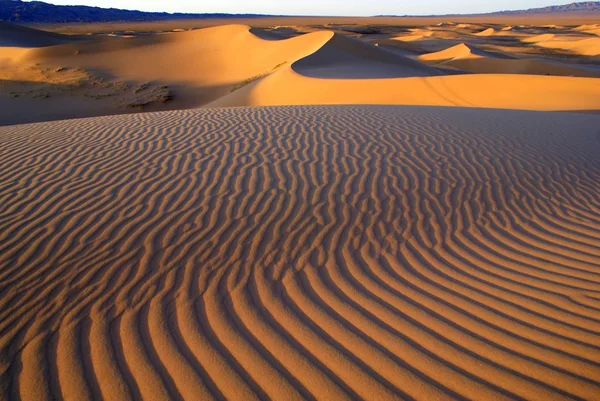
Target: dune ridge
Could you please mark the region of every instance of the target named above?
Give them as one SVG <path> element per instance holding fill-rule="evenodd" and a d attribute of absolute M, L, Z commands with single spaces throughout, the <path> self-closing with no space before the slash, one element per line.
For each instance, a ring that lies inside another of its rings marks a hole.
<path fill-rule="evenodd" d="M 597 78 L 598 74 L 594 71 L 586 71 L 574 66 L 562 65 L 542 60 L 530 59 L 517 59 L 500 53 L 496 53 L 479 49 L 479 48 L 462 43 L 440 51 L 424 54 L 417 57 L 418 60 L 431 65 L 441 67 L 449 67 L 464 71 L 482 74 L 527 74 L 561 76 L 573 76 Z M 551 80 L 547 82 L 551 86 Z M 524 81 L 528 78 L 523 77 Z"/>
<path fill-rule="evenodd" d="M 551 62 L 531 58 L 515 59 L 501 52 L 488 51 L 470 44 L 456 42 L 460 36 L 475 36 L 467 33 L 445 31 L 443 26 L 408 30 L 410 35 L 363 41 L 330 31 L 319 30 L 278 40 L 279 36 L 244 25 L 229 25 L 182 32 L 138 36 L 130 38 L 103 38 L 42 47 L 0 47 L 0 105 L 6 112 L 0 118 L 1 125 L 109 114 L 204 107 L 324 104 L 389 104 L 474 107 L 537 110 L 600 110 L 600 86 L 597 69 L 583 65 Z M 538 47 L 570 48 L 576 54 L 595 54 L 595 37 L 564 43 L 553 36 L 539 36 L 528 39 Z M 420 43 L 421 39 L 442 51 L 424 51 Z M 146 93 L 135 93 L 140 88 L 154 88 Z M 55 34 L 37 32 L 40 39 Z M 546 77 L 533 77 L 522 74 L 553 75 Z M 80 74 L 88 78 L 79 81 Z M 414 41 L 403 41 L 410 36 Z M 400 54 L 394 50 L 413 54 Z M 455 75 L 466 72 L 476 74 Z"/>
<path fill-rule="evenodd" d="M 493 28 L 488 28 L 484 30 L 474 34 L 476 35 L 474 36 L 480 36 L 485 37 L 494 35 L 497 33 L 495 29 Z"/>
<path fill-rule="evenodd" d="M 439 106 L 557 111 L 570 110 L 600 110 L 600 79 L 594 78 L 543 76 L 510 74 L 458 75 L 392 79 L 386 78 L 365 80 L 361 79 L 321 79 L 303 75 L 301 70 L 286 66 L 275 73 L 210 103 L 204 107 L 222 107 L 288 105 L 341 104 L 375 104 Z"/>
<path fill-rule="evenodd" d="M 21 47 L 30 48 L 50 46 L 76 42 L 85 38 L 78 35 L 66 35 L 34 29 L 19 25 L 5 23 L 0 20 L 0 46 L 5 47 Z"/>
<path fill-rule="evenodd" d="M 461 58 L 475 58 L 482 57 L 490 53 L 476 50 L 471 46 L 464 43 L 460 43 L 438 52 L 434 52 L 426 54 L 419 56 L 419 60 L 430 61 L 437 61 L 454 59 Z"/>
<path fill-rule="evenodd" d="M 594 115 L 444 108 L 377 106 L 297 106 L 207 109 L 140 114 L 0 127 L 0 400 L 186 399 L 273 400 L 369 399 L 594 400 L 600 395 L 600 204 L 599 117 Z"/>

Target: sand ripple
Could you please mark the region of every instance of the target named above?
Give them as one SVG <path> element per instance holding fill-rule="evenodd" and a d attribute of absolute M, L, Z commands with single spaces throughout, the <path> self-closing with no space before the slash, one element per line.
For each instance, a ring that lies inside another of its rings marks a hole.
<path fill-rule="evenodd" d="M 0 128 L 0 399 L 50 400 L 191 399 L 245 400 L 442 399 L 600 399 L 600 118 L 590 115 L 462 109 L 367 106 L 299 107 L 207 109 L 96 118 Z"/>

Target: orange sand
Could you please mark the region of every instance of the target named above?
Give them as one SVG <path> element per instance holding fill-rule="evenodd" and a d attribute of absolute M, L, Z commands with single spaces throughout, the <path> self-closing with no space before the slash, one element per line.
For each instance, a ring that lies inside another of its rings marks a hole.
<path fill-rule="evenodd" d="M 393 26 L 365 35 L 357 25 L 251 27 L 234 25 L 140 36 L 130 29 L 105 36 L 72 37 L 0 24 L 0 155 L 0 401 L 141 400 L 600 400 L 600 115 L 600 81 L 594 60 L 597 25 L 584 19 L 576 27 L 484 25 L 446 21 L 410 30 Z"/>

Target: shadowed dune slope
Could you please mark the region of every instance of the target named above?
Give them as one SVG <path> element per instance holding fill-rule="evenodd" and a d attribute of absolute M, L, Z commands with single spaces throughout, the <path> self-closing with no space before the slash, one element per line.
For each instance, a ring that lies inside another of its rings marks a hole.
<path fill-rule="evenodd" d="M 22 26 L 0 22 L 0 47 L 23 47 L 27 48 L 49 46 L 63 44 L 73 42 L 82 38 L 78 36 L 71 36 L 37 30 Z M 0 50 L 0 57 L 1 55 L 1 48 Z"/>
<path fill-rule="evenodd" d="M 392 53 L 371 44 L 337 34 L 335 34 L 327 43 L 314 53 L 297 61 L 293 65 L 293 69 L 302 75 L 314 77 L 339 79 L 350 78 L 392 78 L 441 75 L 438 71 L 430 67 L 412 59 Z"/>
<path fill-rule="evenodd" d="M 210 109 L 105 117 L 0 128 L 0 400 L 169 400 L 329 400 L 460 399 L 595 400 L 600 393 L 600 148 L 598 116 L 581 114 L 382 106 L 283 107 Z"/>

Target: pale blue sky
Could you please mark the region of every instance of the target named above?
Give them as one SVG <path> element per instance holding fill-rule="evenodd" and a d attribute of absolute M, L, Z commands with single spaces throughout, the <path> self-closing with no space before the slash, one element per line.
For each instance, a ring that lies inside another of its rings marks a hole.
<path fill-rule="evenodd" d="M 501 0 L 495 1 L 449 0 L 277 0 L 216 0 L 210 1 L 200 0 L 55 0 L 49 0 L 52 4 L 70 5 L 75 4 L 152 11 L 210 13 L 214 12 L 237 13 L 249 13 L 295 15 L 344 15 L 351 16 L 360 15 L 364 16 L 388 14 L 403 15 L 420 15 L 462 13 L 476 13 L 505 10 L 530 8 L 569 3 L 569 0 Z"/>

